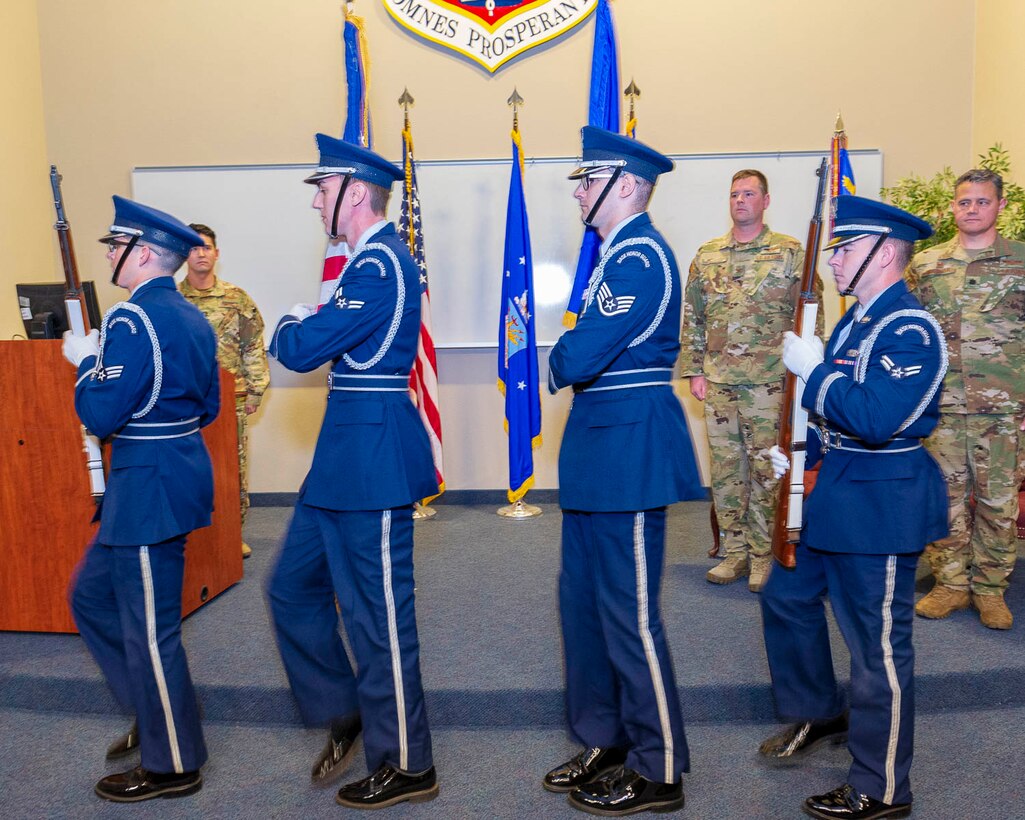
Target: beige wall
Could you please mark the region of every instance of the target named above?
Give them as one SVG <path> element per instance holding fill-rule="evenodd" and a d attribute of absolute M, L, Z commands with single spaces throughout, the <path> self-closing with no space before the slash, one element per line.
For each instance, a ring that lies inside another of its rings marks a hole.
<path fill-rule="evenodd" d="M 22 44 L 14 63 L 19 73 L 42 78 L 43 93 L 26 101 L 29 110 L 44 109 L 46 141 L 37 126 L 31 152 L 60 163 L 84 277 L 105 281 L 109 274 L 99 248 L 90 241 L 110 223 L 110 195 L 130 193 L 130 171 L 135 166 L 311 162 L 314 131 L 341 132 L 344 102 L 339 0 L 149 0 L 126 7 L 122 0 L 19 0 L 16 7 L 35 37 L 31 8 L 38 5 L 39 59 Z M 837 0 L 721 0 L 715 3 L 615 0 L 623 85 L 633 77 L 641 88 L 640 137 L 669 152 L 763 151 L 825 148 L 837 109 L 842 109 L 853 147 L 878 147 L 885 153 L 885 181 L 971 160 L 973 95 L 982 96 L 974 77 L 976 0 L 866 0 L 855 5 Z M 412 38 L 394 23 L 377 0 L 357 0 L 357 11 L 366 18 L 371 58 L 371 95 L 377 149 L 394 160 L 399 154 L 400 111 L 395 102 L 406 85 L 415 97 L 414 124 L 419 158 L 500 157 L 508 152 L 509 111 L 504 102 L 515 85 L 527 102 L 521 118 L 528 155 L 576 155 L 577 132 L 584 119 L 593 24 L 491 76 L 457 57 Z M 310 386 L 274 390 L 254 424 L 253 490 L 293 490 L 299 485 L 319 419 L 323 394 Z M 479 383 L 442 384 L 442 405 L 493 409 L 498 404 L 488 366 Z M 26 212 L 16 236 L 49 230 L 44 174 L 31 177 L 39 203 L 25 210 L 21 196 L 6 206 Z M 564 418 L 549 414 L 537 486 L 555 486 L 558 437 Z M 502 470 L 493 465 L 450 477 L 449 487 L 500 487 Z M 501 436 L 490 425 L 474 452 L 502 454 Z M 979 27 L 1000 29 L 999 18 L 979 13 Z M 108 306 L 119 295 L 107 287 L 100 298 Z M 1005 0 L 1002 11 L 1021 16 L 1013 0 Z M 59 274 L 51 249 L 52 279 Z M 313 271 L 284 274 L 317 277 Z"/>
<path fill-rule="evenodd" d="M 1025 62 L 1021 57 L 1022 38 L 1025 33 L 1025 4 L 1018 0 L 981 0 L 977 6 L 977 40 L 974 91 L 974 106 L 971 165 L 977 156 L 998 141 L 1009 150 L 1014 164 L 1012 175 L 1018 183 L 1025 181 Z"/>
<path fill-rule="evenodd" d="M 50 202 L 38 31 L 35 0 L 5 0 L 0 17 L 0 261 L 0 338 L 6 339 L 24 331 L 14 297 L 15 282 L 52 279 L 51 230 L 54 219 Z"/>
<path fill-rule="evenodd" d="M 889 182 L 913 169 L 963 163 L 970 157 L 974 0 L 865 0 L 855 8 L 844 2 L 722 0 L 716 3 L 668 3 L 663 0 L 616 0 L 623 83 L 633 76 L 641 88 L 640 135 L 670 153 L 821 148 L 828 142 L 836 110 L 842 108 L 853 146 L 882 148 Z M 51 156 L 65 169 L 67 195 L 79 235 L 94 236 L 109 222 L 109 194 L 127 194 L 132 166 L 301 162 L 312 160 L 314 131 L 341 132 L 344 102 L 339 0 L 156 0 L 133 4 L 127 20 L 123 0 L 38 0 L 46 124 Z M 406 85 L 417 100 L 413 114 L 420 158 L 501 157 L 508 152 L 506 98 L 515 85 L 527 101 L 522 120 L 528 154 L 566 156 L 578 152 L 577 131 L 585 116 L 592 24 L 492 77 L 461 59 L 412 38 L 392 21 L 379 1 L 359 0 L 355 7 L 366 19 L 372 64 L 371 89 L 377 149 L 394 159 L 399 153 L 400 112 L 395 102 Z M 104 270 L 100 255 L 85 259 L 82 268 Z"/>

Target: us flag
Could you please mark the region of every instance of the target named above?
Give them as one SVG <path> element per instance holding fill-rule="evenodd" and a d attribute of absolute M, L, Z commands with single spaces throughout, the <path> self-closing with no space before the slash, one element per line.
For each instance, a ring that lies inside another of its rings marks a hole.
<path fill-rule="evenodd" d="M 405 172 L 398 233 L 407 241 L 410 252 L 418 268 L 421 291 L 421 324 L 417 355 L 410 378 L 410 388 L 430 441 L 440 494 L 444 491 L 442 448 L 442 433 L 438 397 L 437 361 L 432 333 L 430 295 L 421 219 L 421 214 L 411 132 L 407 126 L 403 131 L 403 163 Z M 438 496 L 436 495 L 422 501 L 425 505 Z"/>

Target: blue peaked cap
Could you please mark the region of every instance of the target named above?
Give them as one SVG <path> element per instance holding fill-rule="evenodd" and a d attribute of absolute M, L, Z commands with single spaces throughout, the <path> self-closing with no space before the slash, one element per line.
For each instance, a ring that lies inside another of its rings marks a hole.
<path fill-rule="evenodd" d="M 389 189 L 394 182 L 404 178 L 404 172 L 371 150 L 318 132 L 316 139 L 319 155 L 318 166 L 313 174 L 305 179 L 305 183 L 316 184 L 322 179 L 337 174 L 350 175 L 358 179 Z"/>
<path fill-rule="evenodd" d="M 929 223 L 906 211 L 889 204 L 852 195 L 838 196 L 835 222 L 832 239 L 825 245 L 826 249 L 835 248 L 868 236 L 884 235 L 896 239 L 914 242 L 932 236 L 933 230 Z"/>
<path fill-rule="evenodd" d="M 568 178 L 577 179 L 587 176 L 599 169 L 611 166 L 620 166 L 624 171 L 654 183 L 659 175 L 671 171 L 674 167 L 674 162 L 663 154 L 636 140 L 595 126 L 586 126 L 581 129 L 582 143 L 583 147 L 581 164 Z"/>
<path fill-rule="evenodd" d="M 100 238 L 99 242 L 106 243 L 117 237 L 137 236 L 139 240 L 153 246 L 166 249 L 177 255 L 188 256 L 193 247 L 205 245 L 204 240 L 198 233 L 170 214 L 128 199 L 115 195 L 112 197 L 115 214 L 108 234 Z"/>

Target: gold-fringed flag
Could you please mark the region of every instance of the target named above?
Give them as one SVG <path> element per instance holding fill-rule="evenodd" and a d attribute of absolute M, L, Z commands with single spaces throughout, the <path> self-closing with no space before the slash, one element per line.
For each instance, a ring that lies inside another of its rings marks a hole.
<path fill-rule="evenodd" d="M 438 494 L 421 501 L 426 505 L 445 490 L 443 471 L 442 440 L 437 369 L 437 360 L 432 331 L 430 291 L 425 255 L 420 203 L 408 109 L 414 100 L 405 90 L 399 102 L 405 108 L 404 125 L 402 134 L 404 178 L 398 233 L 406 240 L 410 253 L 418 268 L 421 293 L 421 325 L 416 359 L 410 377 L 410 390 L 414 395 L 419 415 L 426 429 L 431 446 L 439 490 Z"/>
<path fill-rule="evenodd" d="M 347 4 L 343 31 L 347 92 L 346 119 L 342 140 L 368 148 L 372 148 L 372 132 L 369 105 L 369 61 L 363 19 L 351 13 L 352 3 Z M 325 304 L 334 293 L 348 257 L 349 247 L 343 239 L 331 239 L 326 248 L 318 306 Z"/>
<path fill-rule="evenodd" d="M 534 484 L 533 448 L 541 444 L 541 415 L 535 325 L 531 246 L 523 183 L 523 157 L 516 108 L 522 101 L 515 89 L 509 101 L 514 108 L 514 123 L 512 133 L 512 162 L 508 202 L 499 325 L 498 385 L 505 397 L 505 424 L 508 435 L 509 455 L 509 479 L 508 500 L 515 505 Z"/>

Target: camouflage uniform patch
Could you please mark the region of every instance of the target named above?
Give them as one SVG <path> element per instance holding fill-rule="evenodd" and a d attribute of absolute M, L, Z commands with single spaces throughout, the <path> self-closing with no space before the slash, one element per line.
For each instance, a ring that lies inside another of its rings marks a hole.
<path fill-rule="evenodd" d="M 709 381 L 704 407 L 710 454 L 712 492 L 725 552 L 763 556 L 770 552 L 771 543 L 770 526 L 775 511 L 777 483 L 767 451 L 776 443 L 783 383 L 782 379 L 771 385 L 721 385 Z"/>
<path fill-rule="evenodd" d="M 219 364 L 235 376 L 236 411 L 239 443 L 240 509 L 244 527 L 249 504 L 247 472 L 247 443 L 248 423 L 245 408 L 246 401 L 258 405 L 270 382 L 268 362 L 264 342 L 264 323 L 256 304 L 241 288 L 215 277 L 213 286 L 206 290 L 198 290 L 192 287 L 186 278 L 178 286 L 183 296 L 199 308 L 214 329 L 218 343 L 217 356 Z"/>
<path fill-rule="evenodd" d="M 941 399 L 941 422 L 926 444 L 943 469 L 950 489 L 950 537 L 928 547 L 926 553 L 938 582 L 990 594 L 1002 592 L 1015 562 L 1018 491 L 1023 475 L 1018 456 L 1021 435 L 1018 429 L 1025 400 L 1025 244 L 998 237 L 993 246 L 971 257 L 956 238 L 915 255 L 907 276 L 915 294 L 940 323 L 947 340 L 950 362 Z M 974 524 L 968 502 L 973 495 L 976 502 Z"/>

